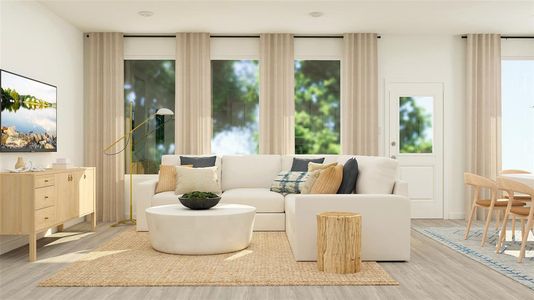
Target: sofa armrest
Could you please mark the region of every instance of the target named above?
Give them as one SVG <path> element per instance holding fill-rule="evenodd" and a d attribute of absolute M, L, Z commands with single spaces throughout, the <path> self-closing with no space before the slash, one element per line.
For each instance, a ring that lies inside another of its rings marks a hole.
<path fill-rule="evenodd" d="M 137 200 L 136 207 L 136 211 L 137 231 L 147 231 L 148 229 L 145 212 L 146 209 L 151 206 L 151 202 L 155 192 L 158 181 L 157 179 L 153 180 L 150 180 L 139 183 L 137 189 L 138 195 L 136 196 Z"/>
<path fill-rule="evenodd" d="M 408 184 L 406 181 L 398 180 L 397 180 L 394 185 L 393 194 L 395 195 L 399 195 L 407 197 L 409 197 L 408 190 Z"/>

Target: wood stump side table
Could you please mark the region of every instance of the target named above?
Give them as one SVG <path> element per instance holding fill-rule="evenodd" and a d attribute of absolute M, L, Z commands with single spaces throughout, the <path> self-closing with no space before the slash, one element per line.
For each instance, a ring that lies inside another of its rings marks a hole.
<path fill-rule="evenodd" d="M 358 213 L 344 212 L 324 212 L 317 215 L 317 264 L 319 271 L 323 271 L 329 273 L 339 273 L 343 274 L 359 272 L 361 267 L 361 217 Z"/>

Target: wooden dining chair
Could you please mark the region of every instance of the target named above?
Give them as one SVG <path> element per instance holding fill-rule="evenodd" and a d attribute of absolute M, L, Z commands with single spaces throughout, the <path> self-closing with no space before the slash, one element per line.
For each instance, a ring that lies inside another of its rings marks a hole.
<path fill-rule="evenodd" d="M 507 193 L 510 200 L 508 205 L 507 205 L 504 219 L 498 243 L 496 247 L 496 252 L 499 253 L 504 244 L 506 237 L 506 233 L 507 221 L 510 216 L 519 218 L 521 221 L 522 233 L 521 231 L 522 239 L 519 256 L 517 261 L 521 263 L 525 255 L 526 246 L 528 242 L 529 231 L 532 231 L 534 235 L 534 206 L 531 200 L 519 200 L 525 203 L 530 202 L 530 207 L 515 207 L 510 204 L 516 201 L 514 194 L 519 193 L 529 195 L 533 200 L 534 196 L 534 189 L 524 184 L 514 180 L 506 178 L 501 176 L 497 178 L 497 183 L 498 189 Z M 524 225 L 526 221 L 526 229 Z"/>
<path fill-rule="evenodd" d="M 496 182 L 488 178 L 467 172 L 464 175 L 464 181 L 466 185 L 470 186 L 474 189 L 471 212 L 469 216 L 464 239 L 468 238 L 469 233 L 475 213 L 477 208 L 487 209 L 488 211 L 486 219 L 481 244 L 481 246 L 484 246 L 486 240 L 488 228 L 490 223 L 493 211 L 500 212 L 505 211 L 508 204 L 512 205 L 514 207 L 520 207 L 525 205 L 525 203 L 520 201 L 505 199 L 497 199 L 497 186 Z M 490 199 L 483 199 L 481 196 L 484 190 L 489 190 L 490 194 Z M 498 228 L 499 222 L 496 217 L 497 228 Z"/>

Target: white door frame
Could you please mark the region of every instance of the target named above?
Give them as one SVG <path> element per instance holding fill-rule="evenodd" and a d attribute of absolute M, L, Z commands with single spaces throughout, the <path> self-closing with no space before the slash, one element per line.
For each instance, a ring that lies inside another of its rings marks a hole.
<path fill-rule="evenodd" d="M 412 200 L 412 217 L 417 218 L 444 218 L 447 205 L 444 196 L 444 172 L 443 161 L 444 157 L 443 153 L 444 125 L 444 85 L 440 82 L 386 82 L 385 95 L 386 121 L 385 132 L 385 153 L 389 156 L 398 156 L 406 162 L 409 161 L 412 166 L 417 167 L 420 158 L 421 166 L 425 165 L 432 165 L 437 169 L 434 171 L 433 200 L 439 203 L 427 214 L 421 211 L 428 201 L 420 200 L 421 207 L 418 209 L 416 205 L 418 202 L 417 198 Z M 391 105 L 397 105 L 398 97 L 403 95 L 408 96 L 434 96 L 433 119 L 433 154 L 418 154 L 414 155 L 406 154 L 399 154 L 398 129 L 395 133 L 393 129 L 398 127 L 398 111 Z M 396 145 L 392 146 L 390 141 L 396 141 Z M 396 115 L 392 115 L 395 109 Z"/>

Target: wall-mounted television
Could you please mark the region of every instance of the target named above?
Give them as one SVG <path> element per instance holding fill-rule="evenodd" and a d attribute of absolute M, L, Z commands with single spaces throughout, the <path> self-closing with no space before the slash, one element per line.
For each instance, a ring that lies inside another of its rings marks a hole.
<path fill-rule="evenodd" d="M 0 152 L 57 152 L 57 87 L 52 85 L 4 70 L 0 70 L 0 83 L 1 95 L 0 118 Z"/>

